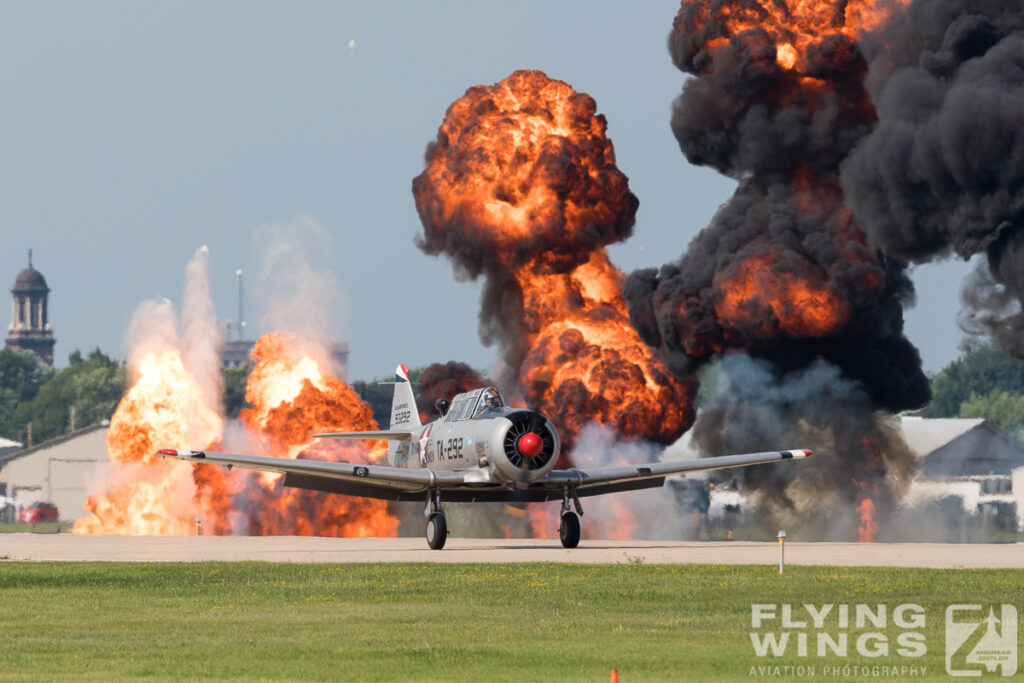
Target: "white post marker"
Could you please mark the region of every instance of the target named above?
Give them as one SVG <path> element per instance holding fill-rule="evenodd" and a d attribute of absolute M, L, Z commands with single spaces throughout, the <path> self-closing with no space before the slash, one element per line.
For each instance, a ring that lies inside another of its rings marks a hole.
<path fill-rule="evenodd" d="M 779 561 L 779 575 L 783 574 L 784 570 L 784 544 L 786 536 L 786 532 L 784 530 L 780 530 L 777 536 L 779 543 L 780 552 Z"/>

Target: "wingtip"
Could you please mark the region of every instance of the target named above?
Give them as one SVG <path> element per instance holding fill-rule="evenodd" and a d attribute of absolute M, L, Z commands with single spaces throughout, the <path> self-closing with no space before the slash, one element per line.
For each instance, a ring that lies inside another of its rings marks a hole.
<path fill-rule="evenodd" d="M 802 449 L 803 457 L 810 457 L 813 455 L 813 451 L 808 449 Z"/>
<path fill-rule="evenodd" d="M 157 454 L 161 456 L 178 457 L 205 457 L 205 453 L 198 451 L 182 449 L 175 449 L 166 448 L 158 450 Z"/>

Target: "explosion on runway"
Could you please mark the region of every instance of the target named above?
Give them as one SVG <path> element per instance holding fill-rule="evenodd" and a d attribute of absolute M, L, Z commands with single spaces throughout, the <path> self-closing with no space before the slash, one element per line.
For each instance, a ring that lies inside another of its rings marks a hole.
<path fill-rule="evenodd" d="M 380 461 L 387 450 L 383 441 L 367 447 L 363 442 L 346 443 L 311 439 L 313 433 L 338 430 L 355 431 L 378 429 L 369 405 L 362 401 L 347 384 L 324 373 L 311 357 L 302 353 L 300 340 L 291 335 L 276 333 L 263 336 L 252 350 L 253 369 L 248 381 L 246 399 L 253 406 L 242 411 L 240 420 L 257 438 L 253 445 L 259 455 L 366 463 Z M 262 535 L 395 536 L 399 521 L 388 511 L 386 501 L 329 494 L 280 486 L 280 476 L 268 473 L 252 474 L 209 467 L 214 472 L 197 481 L 197 499 L 212 501 L 231 500 L 231 515 L 210 516 L 219 533 L 241 533 Z"/>
<path fill-rule="evenodd" d="M 668 39 L 675 66 L 692 75 L 675 104 L 671 128 L 690 162 L 709 166 L 740 181 L 735 193 L 677 262 L 631 274 L 625 286 L 631 321 L 673 372 L 686 377 L 719 357 L 728 387 L 712 397 L 694 432 L 695 443 L 707 454 L 749 450 L 784 442 L 805 444 L 823 455 L 796 473 L 743 472 L 744 486 L 767 515 L 812 535 L 857 538 L 856 528 L 869 526 L 856 507 L 869 498 L 877 512 L 870 524 L 885 516 L 899 492 L 895 474 L 912 470 L 914 461 L 886 413 L 923 406 L 931 396 L 917 351 L 903 335 L 902 307 L 913 300 L 905 264 L 875 249 L 847 207 L 840 179 L 840 164 L 876 124 L 876 109 L 864 84 L 869 68 L 861 45 L 874 39 L 899 8 L 888 2 L 683 2 Z M 880 444 L 878 457 L 864 447 L 867 442 Z"/>
<path fill-rule="evenodd" d="M 517 390 L 527 405 L 550 416 L 558 425 L 566 454 L 580 429 L 590 421 L 613 427 L 618 434 L 665 444 L 675 441 L 692 423 L 695 382 L 672 377 L 631 328 L 621 294 L 623 276 L 609 261 L 604 247 L 631 235 L 639 200 L 629 191 L 627 178 L 615 165 L 614 151 L 593 99 L 538 71 L 518 71 L 493 86 L 473 86 L 449 107 L 436 139 L 427 147 L 425 171 L 413 180 L 413 192 L 425 232 L 416 242 L 427 254 L 448 254 L 459 278 L 485 277 L 479 328 L 483 342 L 498 344 L 505 367 L 499 381 Z"/>
<path fill-rule="evenodd" d="M 653 459 L 695 423 L 696 375 L 714 366 L 721 374 L 691 435 L 698 450 L 708 455 L 796 446 L 815 448 L 819 456 L 795 469 L 761 467 L 740 472 L 749 499 L 767 520 L 809 537 L 871 541 L 893 537 L 887 522 L 915 473 L 916 460 L 903 442 L 892 414 L 926 404 L 930 390 L 917 351 L 903 334 L 903 308 L 914 300 L 907 262 L 985 252 L 989 267 L 968 284 L 965 325 L 990 332 L 1012 353 L 1024 357 L 1024 281 L 1021 276 L 1024 163 L 1024 11 L 1019 4 L 877 0 L 683 0 L 669 36 L 671 58 L 688 77 L 674 106 L 671 128 L 685 157 L 738 180 L 738 189 L 678 261 L 625 276 L 610 262 L 606 248 L 631 236 L 639 203 L 620 168 L 594 99 L 538 71 L 517 71 L 496 84 L 475 86 L 451 104 L 412 187 L 423 230 L 416 243 L 428 255 L 448 255 L 458 278 L 483 279 L 479 332 L 484 343 L 497 345 L 502 365 L 492 370 L 511 402 L 544 412 L 557 424 L 564 440 L 561 467 Z M 259 340 L 247 392 L 250 407 L 236 424 L 224 420 L 204 275 L 186 296 L 183 332 L 169 304 L 145 303 L 137 315 L 130 359 L 131 384 L 107 435 L 115 472 L 107 492 L 89 499 L 90 517 L 75 524 L 77 533 L 191 533 L 197 516 L 214 533 L 395 535 L 399 522 L 383 502 L 285 489 L 277 477 L 152 460 L 155 447 L 166 444 L 251 450 L 270 455 L 376 462 L 384 448 L 312 441 L 315 431 L 376 428 L 368 406 L 332 374 L 313 336 L 274 334 Z M 469 367 L 453 362 L 430 366 L 422 375 L 420 412 L 429 417 L 435 399 L 489 383 Z M 640 526 L 628 506 L 610 502 L 612 513 L 584 518 L 608 538 L 630 537 Z M 555 505 L 530 507 L 534 534 L 554 531 Z"/>
<path fill-rule="evenodd" d="M 376 429 L 370 409 L 347 384 L 330 376 L 315 358 L 328 355 L 316 342 L 293 335 L 269 334 L 260 339 L 251 353 L 255 366 L 249 378 L 246 398 L 251 407 L 242 412 L 240 423 L 229 423 L 220 415 L 219 364 L 208 326 L 188 324 L 182 335 L 170 302 L 144 303 L 133 317 L 129 366 L 131 385 L 112 418 L 107 440 L 113 466 L 112 482 L 105 493 L 91 496 L 86 506 L 91 515 L 76 522 L 75 534 L 194 534 L 199 524 L 204 533 L 268 535 L 396 536 L 399 522 L 382 501 L 284 488 L 276 475 L 161 460 L 154 455 L 158 448 L 186 444 L 195 448 L 237 448 L 271 456 L 374 462 L 383 457 L 383 447 L 366 448 L 362 443 L 315 442 L 309 435 L 322 431 Z M 191 265 L 183 319 L 195 321 L 197 309 L 212 316 L 205 270 L 206 251 L 201 251 Z"/>

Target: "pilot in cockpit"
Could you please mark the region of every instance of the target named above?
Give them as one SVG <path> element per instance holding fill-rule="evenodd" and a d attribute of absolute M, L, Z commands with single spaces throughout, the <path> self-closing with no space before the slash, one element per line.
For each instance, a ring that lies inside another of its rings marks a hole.
<path fill-rule="evenodd" d="M 483 393 L 481 404 L 483 410 L 488 410 L 498 408 L 502 406 L 502 402 L 500 396 L 495 388 L 489 386 Z"/>

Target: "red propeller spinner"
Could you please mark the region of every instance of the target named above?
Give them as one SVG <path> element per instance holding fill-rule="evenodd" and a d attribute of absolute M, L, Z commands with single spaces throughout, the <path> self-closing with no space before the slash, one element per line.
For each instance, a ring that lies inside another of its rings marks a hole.
<path fill-rule="evenodd" d="M 527 458 L 531 459 L 540 455 L 543 449 L 543 441 L 540 436 L 532 432 L 527 432 L 519 436 L 516 442 L 516 448 L 520 454 Z"/>

